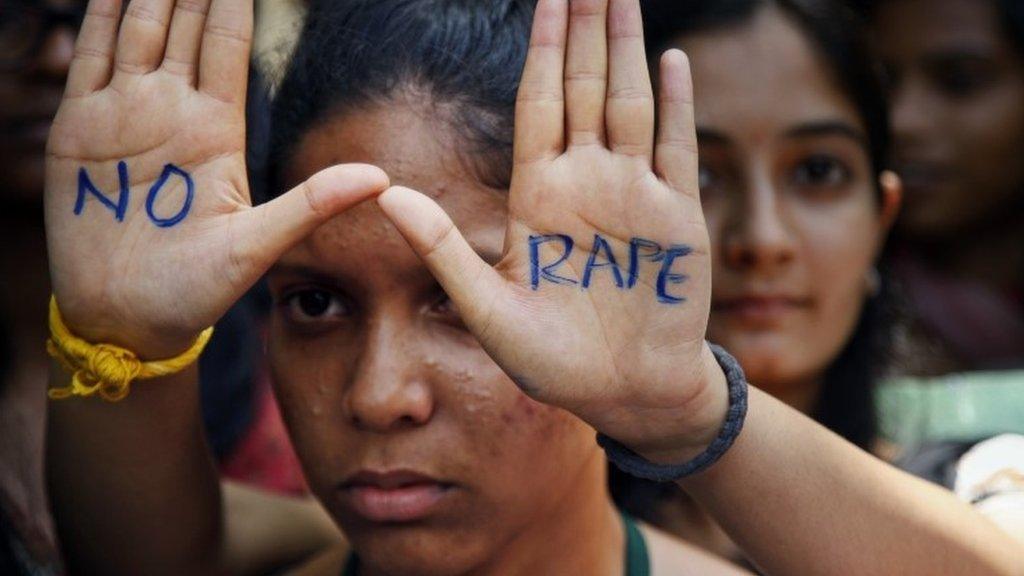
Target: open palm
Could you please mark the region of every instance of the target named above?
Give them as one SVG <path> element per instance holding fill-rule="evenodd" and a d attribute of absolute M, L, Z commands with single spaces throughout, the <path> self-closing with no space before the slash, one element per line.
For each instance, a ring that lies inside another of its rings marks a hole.
<path fill-rule="evenodd" d="M 260 208 L 251 208 L 245 162 L 245 101 L 253 20 L 251 0 L 132 0 L 122 18 L 121 0 L 92 0 L 82 27 L 63 102 L 53 126 L 48 146 L 46 212 L 55 294 L 71 329 L 93 341 L 114 341 L 150 356 L 177 353 L 202 329 L 214 323 L 283 251 L 332 214 L 383 189 L 388 181 L 378 169 L 364 166 L 339 167 L 320 173 L 295 190 Z"/>
<path fill-rule="evenodd" d="M 571 410 L 604 432 L 624 440 L 644 431 L 637 418 L 684 406 L 702 391 L 710 292 L 709 241 L 699 200 L 691 83 L 686 57 L 678 51 L 667 53 L 661 64 L 660 123 L 655 130 L 654 97 L 647 67 L 638 0 L 542 0 L 538 4 L 530 50 L 517 102 L 515 153 L 505 257 L 494 269 L 477 257 L 439 207 L 423 195 L 397 188 L 380 197 L 381 205 L 429 266 L 461 310 L 468 327 L 509 375 L 533 398 Z"/>

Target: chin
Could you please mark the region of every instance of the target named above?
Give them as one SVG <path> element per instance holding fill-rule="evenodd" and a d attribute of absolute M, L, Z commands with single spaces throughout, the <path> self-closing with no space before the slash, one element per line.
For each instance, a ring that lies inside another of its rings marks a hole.
<path fill-rule="evenodd" d="M 394 529 L 381 528 L 351 538 L 353 546 L 357 551 L 362 564 L 388 574 L 414 574 L 418 576 L 444 576 L 469 573 L 483 564 L 485 555 L 482 550 L 487 547 L 472 534 L 442 534 L 436 530 L 408 528 Z"/>
<path fill-rule="evenodd" d="M 739 362 L 745 373 L 749 382 L 769 393 L 778 396 L 797 381 L 802 379 L 804 371 L 800 370 L 800 360 L 794 352 L 802 348 L 799 343 L 793 341 L 778 333 L 747 334 L 722 338 L 720 342 Z"/>

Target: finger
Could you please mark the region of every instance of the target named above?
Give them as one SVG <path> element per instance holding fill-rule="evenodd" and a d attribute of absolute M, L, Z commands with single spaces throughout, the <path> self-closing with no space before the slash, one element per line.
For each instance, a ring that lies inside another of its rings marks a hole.
<path fill-rule="evenodd" d="M 515 162 L 527 162 L 560 154 L 564 149 L 564 101 L 563 74 L 568 16 L 567 0 L 540 0 L 536 8 L 528 53 L 517 96 L 515 119 Z"/>
<path fill-rule="evenodd" d="M 392 187 L 378 198 L 378 203 L 387 216 L 426 265 L 459 310 L 463 321 L 483 341 L 496 302 L 504 300 L 500 297 L 505 287 L 505 282 L 498 272 L 477 255 L 442 208 L 427 196 L 406 188 Z"/>
<path fill-rule="evenodd" d="M 116 75 L 131 77 L 151 72 L 158 68 L 163 58 L 174 0 L 131 0 L 121 24 L 116 56 Z"/>
<path fill-rule="evenodd" d="M 205 23 L 211 0 L 177 0 L 172 19 L 167 46 L 162 66 L 167 71 L 185 78 L 193 85 L 197 80 L 198 61 Z"/>
<path fill-rule="evenodd" d="M 682 51 L 673 49 L 664 54 L 660 62 L 659 115 L 658 137 L 655 154 L 655 172 L 676 190 L 699 198 L 698 181 L 698 150 L 694 114 L 692 78 L 688 58 Z"/>
<path fill-rule="evenodd" d="M 206 21 L 202 40 L 199 76 L 199 90 L 225 102 L 239 102 L 244 104 L 253 31 L 253 0 L 212 0 Z"/>
<path fill-rule="evenodd" d="M 388 177 L 381 169 L 369 165 L 351 164 L 331 167 L 316 174 L 297 187 L 270 202 L 233 215 L 233 234 L 235 238 L 232 261 L 238 263 L 240 278 L 247 282 L 260 276 L 287 250 L 335 215 L 384 191 L 389 185 Z"/>
<path fill-rule="evenodd" d="M 608 69 L 607 34 L 607 20 L 608 0 L 571 0 L 570 7 L 569 32 L 565 76 L 566 111 L 570 145 L 584 145 L 604 142 L 605 133 L 604 116 Z"/>
<path fill-rule="evenodd" d="M 644 42 L 642 17 L 638 0 L 610 0 L 608 29 L 609 43 L 609 83 L 606 107 L 606 125 L 609 148 L 618 153 L 640 156 L 650 159 L 654 142 L 654 97 L 648 67 Z"/>
<path fill-rule="evenodd" d="M 90 0 L 76 43 L 74 58 L 70 67 L 65 95 L 72 97 L 83 96 L 103 88 L 109 83 L 112 72 L 121 11 L 121 0 Z"/>

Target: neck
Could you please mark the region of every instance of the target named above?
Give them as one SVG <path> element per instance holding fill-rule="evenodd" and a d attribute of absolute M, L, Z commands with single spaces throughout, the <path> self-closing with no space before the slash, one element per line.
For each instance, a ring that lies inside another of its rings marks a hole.
<path fill-rule="evenodd" d="M 822 384 L 820 377 L 806 379 L 795 383 L 791 382 L 787 384 L 786 389 L 771 394 L 786 404 L 806 415 L 812 415 L 819 400 Z M 772 387 L 766 387 L 765 390 L 772 390 Z"/>
<path fill-rule="evenodd" d="M 575 481 L 567 483 L 568 489 L 554 508 L 536 516 L 530 526 L 523 530 L 497 554 L 489 564 L 473 572 L 473 576 L 525 576 L 539 574 L 584 574 L 620 576 L 625 560 L 625 537 L 620 518 L 611 501 L 607 491 L 606 469 L 607 465 L 603 452 L 594 449 L 593 455 L 578 473 Z"/>

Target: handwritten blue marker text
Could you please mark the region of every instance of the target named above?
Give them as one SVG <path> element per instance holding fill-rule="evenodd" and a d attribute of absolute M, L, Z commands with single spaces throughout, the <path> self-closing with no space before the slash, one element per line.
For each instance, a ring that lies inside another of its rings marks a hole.
<path fill-rule="evenodd" d="M 692 249 L 685 245 L 671 245 L 666 248 L 655 242 L 641 238 L 631 238 L 628 254 L 628 265 L 624 272 L 610 243 L 599 234 L 595 234 L 582 277 L 579 281 L 559 274 L 558 270 L 569 258 L 576 246 L 572 237 L 562 234 L 532 236 L 528 239 L 532 290 L 538 290 L 543 282 L 565 286 L 579 285 L 582 290 L 589 289 L 599 272 L 606 272 L 617 288 L 629 290 L 634 289 L 639 279 L 642 263 L 657 264 L 658 271 L 655 285 L 658 302 L 669 304 L 681 304 L 687 299 L 669 293 L 671 286 L 684 283 L 689 277 L 672 269 L 678 261 L 691 253 Z M 542 262 L 541 247 L 548 245 L 559 255 L 550 261 Z"/>
<path fill-rule="evenodd" d="M 151 222 L 158 227 L 172 227 L 184 220 L 190 212 L 195 192 L 194 181 L 188 172 L 172 164 L 167 164 L 158 179 L 149 189 L 146 200 L 146 213 Z M 116 221 L 123 222 L 129 205 L 130 195 L 130 178 L 127 164 L 122 160 L 117 167 L 118 172 L 119 192 L 116 202 L 94 184 L 87 170 L 83 167 L 79 170 L 77 199 L 75 203 L 74 214 L 79 216 L 84 212 L 87 199 L 91 197 L 99 201 L 100 205 L 113 212 Z M 181 207 L 176 214 L 165 217 L 158 216 L 155 211 L 155 204 L 160 194 L 173 177 L 179 179 L 184 183 L 186 193 Z"/>

